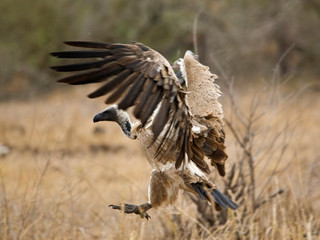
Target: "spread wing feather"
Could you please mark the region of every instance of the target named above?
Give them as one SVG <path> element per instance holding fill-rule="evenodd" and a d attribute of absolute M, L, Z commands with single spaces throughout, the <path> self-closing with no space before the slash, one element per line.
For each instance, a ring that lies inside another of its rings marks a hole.
<path fill-rule="evenodd" d="M 204 151 L 200 146 L 196 145 L 192 146 L 194 140 L 191 134 L 192 125 L 188 109 L 185 99 L 185 94 L 173 70 L 167 60 L 159 53 L 140 43 L 124 44 L 115 43 L 115 44 L 96 42 L 70 41 L 64 43 L 73 47 L 89 48 L 90 50 L 71 51 L 59 52 L 53 52 L 52 55 L 59 58 L 77 58 L 81 59 L 96 58 L 97 59 L 81 63 L 53 66 L 52 69 L 61 72 L 68 72 L 81 71 L 80 73 L 65 77 L 57 81 L 75 85 L 103 82 L 104 84 L 87 96 L 91 98 L 99 97 L 110 94 L 105 103 L 112 103 L 117 102 L 119 108 L 125 110 L 133 105 L 133 115 L 142 122 L 142 128 L 150 118 L 152 114 L 155 114 L 151 129 L 153 133 L 153 143 L 161 136 L 155 156 L 158 159 L 165 154 L 172 151 L 175 155 L 176 167 L 179 168 L 185 159 L 185 154 L 201 169 L 206 172 L 210 172 L 208 166 L 204 160 Z M 173 138 L 174 142 L 170 142 Z"/>
<path fill-rule="evenodd" d="M 98 50 L 96 51 L 92 50 L 90 51 L 74 51 L 56 52 L 52 52 L 51 55 L 60 58 L 96 58 L 100 57 L 104 58 L 104 57 L 108 56 L 108 51 L 102 50 Z"/>
<path fill-rule="evenodd" d="M 198 160 L 205 155 L 208 159 L 212 160 L 211 161 L 211 165 L 216 167 L 220 175 L 221 176 L 225 176 L 225 162 L 228 157 L 225 151 L 224 138 L 225 136 L 223 130 L 219 136 L 216 133 L 217 130 L 214 128 L 206 128 L 206 129 L 197 133 L 193 132 L 191 134 L 193 139 L 192 152 L 196 155 L 193 160 L 197 165 L 201 169 L 206 173 L 206 169 L 203 169 L 202 162 Z"/>

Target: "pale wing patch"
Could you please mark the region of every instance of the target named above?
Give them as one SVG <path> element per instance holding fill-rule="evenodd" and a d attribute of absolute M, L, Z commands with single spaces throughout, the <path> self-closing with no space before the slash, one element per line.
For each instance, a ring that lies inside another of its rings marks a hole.
<path fill-rule="evenodd" d="M 201 128 L 198 126 L 193 126 L 192 128 L 192 132 L 196 134 L 200 134 L 201 132 Z"/>
<path fill-rule="evenodd" d="M 177 65 L 178 64 L 183 78 L 185 82 L 186 87 L 188 88 L 188 81 L 187 74 L 185 68 L 184 60 L 181 58 L 180 57 L 177 61 Z"/>
<path fill-rule="evenodd" d="M 199 169 L 193 161 L 186 161 L 186 162 L 185 166 L 187 170 L 188 170 L 193 174 L 200 177 L 206 178 L 205 174 Z"/>
<path fill-rule="evenodd" d="M 148 129 L 152 126 L 154 119 L 158 113 L 160 109 L 161 105 L 162 102 L 160 102 L 152 114 L 149 120 L 149 121 L 145 127 L 147 129 Z"/>
<path fill-rule="evenodd" d="M 168 170 L 174 169 L 175 171 L 175 164 L 171 162 L 167 162 L 167 163 L 159 167 L 160 169 L 160 171 L 165 172 L 170 171 Z"/>

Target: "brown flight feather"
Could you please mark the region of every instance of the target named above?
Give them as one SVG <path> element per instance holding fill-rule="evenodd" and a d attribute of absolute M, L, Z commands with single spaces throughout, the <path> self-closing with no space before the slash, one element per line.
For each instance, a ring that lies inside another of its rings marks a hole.
<path fill-rule="evenodd" d="M 145 206 L 156 207 L 165 202 L 172 203 L 177 198 L 178 187 L 186 190 L 210 201 L 209 193 L 215 198 L 215 202 L 223 207 L 237 208 L 238 206 L 217 190 L 207 176 L 210 170 L 206 160 L 211 160 L 211 165 L 216 167 L 221 176 L 225 176 L 225 162 L 228 156 L 225 152 L 225 135 L 223 129 L 223 114 L 221 106 L 217 100 L 220 95 L 219 87 L 213 81 L 216 76 L 209 72 L 209 68 L 199 63 L 188 51 L 183 60 L 184 67 L 180 66 L 181 74 L 177 76 L 169 63 L 161 54 L 142 44 L 137 42 L 131 44 L 73 41 L 68 41 L 64 44 L 75 47 L 92 49 L 88 50 L 57 52 L 50 53 L 54 57 L 69 59 L 75 58 L 82 59 L 83 62 L 57 66 L 53 66 L 52 69 L 59 72 L 68 72 L 83 71 L 80 73 L 65 77 L 57 81 L 75 85 L 103 82 L 101 86 L 87 96 L 93 98 L 109 95 L 105 102 L 109 104 L 117 103 L 119 109 L 125 110 L 132 106 L 133 114 L 142 123 L 132 130 L 130 123 L 128 136 L 134 138 L 130 131 L 135 131 L 139 140 L 148 159 L 152 164 L 158 166 L 151 176 L 150 185 L 150 203 Z M 180 82 L 186 82 L 186 86 L 181 86 Z M 95 60 L 84 61 L 90 58 L 95 58 Z"/>
<path fill-rule="evenodd" d="M 105 103 L 113 103 L 118 101 L 118 108 L 125 110 L 133 105 L 133 113 L 136 118 L 141 120 L 142 128 L 149 121 L 152 114 L 155 114 L 153 118 L 151 129 L 153 133 L 153 139 L 152 144 L 157 142 L 158 149 L 155 150 L 155 159 L 159 159 L 167 154 L 171 151 L 176 153 L 176 168 L 179 168 L 185 160 L 185 154 L 203 171 L 207 174 L 210 170 L 205 160 L 205 156 L 211 159 L 213 164 L 221 164 L 217 168 L 222 173 L 222 164 L 225 159 L 224 150 L 222 147 L 224 138 L 222 138 L 218 130 L 214 129 L 206 134 L 194 134 L 191 130 L 192 127 L 190 114 L 184 91 L 167 60 L 155 51 L 140 43 L 124 44 L 117 43 L 113 44 L 96 42 L 68 41 L 66 44 L 70 46 L 95 49 L 91 51 L 77 51 L 55 52 L 51 55 L 61 58 L 94 58 L 99 57 L 102 59 L 87 62 L 57 66 L 51 67 L 57 71 L 86 71 L 82 73 L 64 78 L 58 81 L 70 84 L 84 84 L 100 82 L 106 82 L 100 88 L 88 95 L 91 99 L 111 93 Z M 155 111 L 161 101 L 161 105 L 156 112 Z M 215 163 L 214 158 L 219 158 Z M 161 140 L 157 140 L 161 134 Z M 172 139 L 176 143 L 171 143 Z"/>

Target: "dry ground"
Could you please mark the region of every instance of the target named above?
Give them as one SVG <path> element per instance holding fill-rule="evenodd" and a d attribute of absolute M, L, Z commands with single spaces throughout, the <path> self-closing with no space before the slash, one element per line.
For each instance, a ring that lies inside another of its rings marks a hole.
<path fill-rule="evenodd" d="M 273 128 L 268 129 L 266 137 L 261 132 L 257 137 L 267 139 L 278 133 L 281 123 L 291 120 L 293 131 L 286 140 L 289 144 L 278 171 L 274 174 L 268 187 L 267 195 L 281 188 L 284 192 L 263 205 L 253 214 L 247 217 L 250 224 L 244 223 L 236 213 L 229 212 L 229 219 L 224 225 L 209 229 L 197 222 L 198 214 L 194 205 L 186 194 L 182 194 L 174 207 L 168 209 L 150 210 L 151 220 L 147 222 L 135 215 L 125 215 L 106 206 L 122 202 L 141 203 L 147 201 L 147 186 L 151 169 L 140 150 L 138 143 L 125 138 L 115 124 L 92 124 L 93 115 L 104 108 L 103 101 L 88 100 L 84 96 L 89 92 L 84 87 L 74 90 L 61 91 L 27 102 L 8 102 L 0 103 L 0 143 L 10 148 L 10 153 L 0 158 L 0 239 L 187 239 L 237 239 L 276 239 L 320 239 L 320 164 L 319 160 L 320 116 L 320 93 L 310 91 L 297 99 L 288 107 L 275 114 L 268 108 L 259 124 L 263 125 L 268 115 L 275 115 Z M 227 130 L 229 160 L 229 165 L 237 160 L 237 145 L 229 130 Z M 258 176 L 262 180 L 268 177 L 275 162 L 266 154 L 268 164 L 259 168 L 263 170 Z M 249 108 L 252 94 L 248 92 L 239 94 L 243 102 L 244 109 Z M 228 102 L 224 106 L 228 115 Z M 263 187 L 257 182 L 258 190 Z M 176 216 L 180 216 L 178 222 Z"/>

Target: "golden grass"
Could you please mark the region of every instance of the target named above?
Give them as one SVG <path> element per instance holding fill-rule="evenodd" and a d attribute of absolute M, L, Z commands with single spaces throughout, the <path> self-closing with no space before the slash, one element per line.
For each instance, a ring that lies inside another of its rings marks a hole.
<path fill-rule="evenodd" d="M 27 102 L 10 102 L 0 103 L 0 143 L 10 147 L 10 153 L 0 159 L 0 239 L 227 239 L 320 239 L 320 166 L 319 162 L 320 114 L 320 97 L 318 93 L 307 93 L 287 109 L 282 109 L 272 121 L 276 121 L 266 135 L 258 134 L 257 138 L 271 139 L 281 128 L 286 120 L 290 120 L 295 125 L 293 134 L 289 134 L 289 145 L 278 172 L 273 176 L 266 192 L 267 196 L 279 188 L 284 189 L 285 193 L 270 200 L 249 216 L 249 225 L 240 220 L 240 215 L 229 211 L 229 219 L 225 224 L 209 230 L 197 221 L 198 214 L 196 208 L 185 194 L 181 196 L 173 208 L 166 209 L 150 210 L 151 220 L 147 222 L 135 215 L 125 215 L 106 206 L 110 204 L 117 204 L 122 202 L 141 203 L 147 201 L 147 187 L 151 169 L 140 150 L 138 143 L 125 138 L 116 124 L 92 124 L 92 116 L 105 107 L 102 102 L 89 100 L 84 97 L 88 90 L 78 88 L 72 91 L 62 91 Z M 237 144 L 227 131 L 228 142 L 229 164 L 237 160 Z M 258 177 L 262 180 L 268 178 L 275 163 L 271 157 L 267 166 L 261 167 L 262 171 Z M 249 109 L 251 93 L 241 95 L 244 107 Z M 263 125 L 266 117 L 257 124 Z M 251 205 L 248 199 L 244 203 Z"/>

